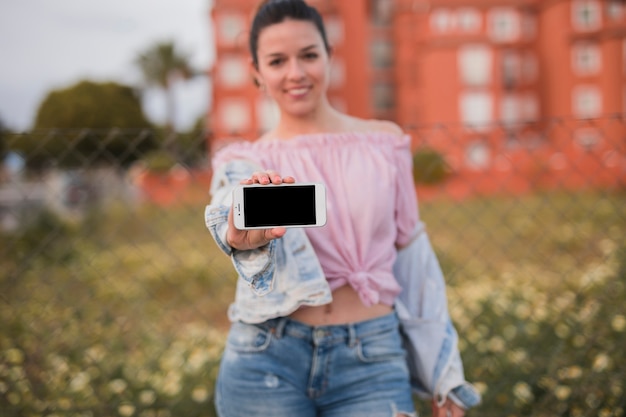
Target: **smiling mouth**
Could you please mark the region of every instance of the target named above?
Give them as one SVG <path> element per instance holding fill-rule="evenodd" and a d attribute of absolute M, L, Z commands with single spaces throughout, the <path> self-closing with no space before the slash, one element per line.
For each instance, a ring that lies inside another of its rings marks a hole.
<path fill-rule="evenodd" d="M 307 87 L 301 87 L 299 88 L 295 88 L 287 90 L 287 92 L 289 95 L 296 96 L 301 96 L 305 94 L 309 91 L 309 88 Z"/>

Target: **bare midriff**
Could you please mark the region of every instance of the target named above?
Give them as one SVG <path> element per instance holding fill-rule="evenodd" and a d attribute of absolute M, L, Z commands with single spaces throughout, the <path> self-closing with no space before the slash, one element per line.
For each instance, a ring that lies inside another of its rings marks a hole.
<path fill-rule="evenodd" d="M 343 324 L 352 323 L 372 319 L 386 315 L 392 312 L 392 307 L 384 304 L 378 304 L 368 307 L 364 305 L 356 291 L 350 285 L 345 285 L 333 291 L 333 299 L 331 303 L 320 306 L 304 306 L 292 313 L 289 317 L 293 319 L 313 326 Z"/>

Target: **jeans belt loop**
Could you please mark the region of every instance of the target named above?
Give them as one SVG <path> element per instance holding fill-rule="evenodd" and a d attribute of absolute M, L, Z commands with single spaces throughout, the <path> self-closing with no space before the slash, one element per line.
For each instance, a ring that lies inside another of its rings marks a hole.
<path fill-rule="evenodd" d="M 356 346 L 358 339 L 356 332 L 356 330 L 354 324 L 350 324 L 348 325 L 348 329 L 349 337 L 348 346 L 352 348 L 352 347 Z"/>
<path fill-rule="evenodd" d="M 283 335 L 285 330 L 285 328 L 289 319 L 285 317 L 282 317 L 278 319 L 275 329 L 275 336 L 280 339 Z"/>

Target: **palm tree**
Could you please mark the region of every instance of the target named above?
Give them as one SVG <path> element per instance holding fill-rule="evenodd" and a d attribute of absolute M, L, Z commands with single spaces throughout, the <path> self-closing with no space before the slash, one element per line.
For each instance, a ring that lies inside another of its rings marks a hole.
<path fill-rule="evenodd" d="M 188 80 L 195 75 L 191 68 L 188 55 L 179 52 L 172 41 L 165 41 L 156 44 L 147 49 L 142 53 L 140 53 L 136 61 L 144 77 L 146 84 L 158 87 L 164 90 L 166 95 L 167 117 L 166 127 L 169 133 L 174 133 L 174 123 L 176 112 L 176 107 L 174 98 L 173 83 L 178 79 Z"/>

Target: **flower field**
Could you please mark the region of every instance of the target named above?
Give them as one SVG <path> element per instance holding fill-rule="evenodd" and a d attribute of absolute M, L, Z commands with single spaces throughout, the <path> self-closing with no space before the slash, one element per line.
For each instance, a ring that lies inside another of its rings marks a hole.
<path fill-rule="evenodd" d="M 225 313 L 234 291 L 234 278 L 229 259 L 218 251 L 203 223 L 203 205 L 186 205 L 166 208 L 122 205 L 92 212 L 81 220 L 64 220 L 46 211 L 26 228 L 2 233 L 0 248 L 0 417 L 190 417 L 213 416 L 213 386 L 228 325 Z M 624 416 L 626 408 L 626 239 L 626 195 L 622 193 L 579 192 L 512 197 L 479 198 L 462 202 L 438 200 L 422 204 L 420 210 L 447 278 L 450 312 L 458 330 L 467 379 L 475 383 L 483 395 L 483 403 L 468 416 Z M 415 399 L 422 416 L 430 415 L 428 404 Z"/>

